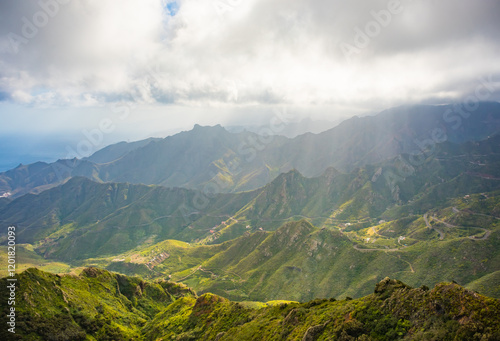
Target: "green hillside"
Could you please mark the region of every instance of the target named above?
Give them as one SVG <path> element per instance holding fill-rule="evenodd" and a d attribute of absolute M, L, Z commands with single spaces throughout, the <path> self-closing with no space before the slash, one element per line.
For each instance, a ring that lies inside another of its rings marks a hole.
<path fill-rule="evenodd" d="M 140 273 L 151 278 L 169 276 L 192 287 L 199 293 L 210 292 L 239 301 L 251 300 L 262 301 L 285 299 L 304 301 L 319 297 L 359 297 L 369 293 L 374 284 L 386 276 L 402 278 L 409 284 L 415 286 L 432 286 L 439 282 L 454 280 L 462 285 L 473 287 L 481 293 L 497 297 L 500 284 L 497 277 L 490 275 L 500 270 L 500 251 L 497 246 L 500 241 L 500 220 L 494 217 L 485 217 L 466 208 L 455 213 L 449 208 L 431 213 L 431 229 L 427 227 L 423 217 L 410 217 L 354 231 L 342 231 L 325 227 L 318 228 L 303 220 L 285 224 L 274 232 L 258 231 L 221 244 L 211 245 L 183 244 L 171 241 L 163 242 L 139 251 L 132 251 L 112 259 L 89 260 L 94 264 L 127 274 Z M 453 223 L 454 228 L 443 225 Z M 496 197 L 489 200 L 499 202 Z"/>
<path fill-rule="evenodd" d="M 95 268 L 85 268 L 79 276 L 71 275 L 59 276 L 31 268 L 17 276 L 16 307 L 16 332 L 14 336 L 3 327 L 0 332 L 3 340 L 125 340 L 141 338 L 141 330 L 145 323 L 150 320 L 177 299 L 184 297 L 195 296 L 194 292 L 184 286 L 165 281 L 146 282 L 137 277 L 128 277 Z M 2 324 L 6 326 L 7 304 L 7 290 L 1 290 Z M 3 288 L 9 285 L 4 277 L 1 281 Z"/>
<path fill-rule="evenodd" d="M 263 187 L 256 197 L 239 211 L 234 214 L 234 218 L 243 224 L 232 224 L 220 230 L 214 240 L 222 241 L 234 238 L 235 231 L 244 232 L 243 225 L 258 226 L 266 230 L 274 230 L 287 221 L 305 218 L 318 227 L 337 227 L 348 224 L 358 228 L 376 224 L 380 220 L 395 220 L 414 214 L 422 215 L 433 208 L 446 207 L 449 199 L 477 193 L 486 193 L 500 190 L 500 156 L 493 151 L 500 147 L 500 135 L 484 141 L 459 145 L 444 143 L 435 146 L 433 153 L 419 155 L 421 161 L 408 173 L 401 172 L 402 159 L 408 166 L 410 155 L 404 155 L 377 165 L 369 165 L 355 170 L 349 173 L 341 173 L 330 167 L 318 178 L 306 178 L 295 170 L 280 175 L 269 184 Z"/>
<path fill-rule="evenodd" d="M 19 264 L 36 265 L 53 272 L 66 272 L 79 267 L 91 265 L 105 267 L 111 270 L 131 275 L 137 274 L 149 278 L 167 278 L 187 284 L 199 293 L 212 292 L 237 301 L 289 299 L 304 301 L 319 297 L 358 297 L 368 294 L 375 283 L 386 276 L 397 277 L 414 286 L 432 286 L 439 282 L 454 280 L 461 284 L 493 297 L 499 297 L 498 290 L 500 283 L 495 275 L 500 270 L 500 254 L 498 247 L 500 240 L 500 219 L 483 212 L 497 211 L 500 201 L 497 195 L 480 201 L 482 194 L 471 197 L 451 200 L 449 207 L 426 213 L 431 229 L 426 225 L 424 216 L 412 216 L 356 230 L 349 230 L 353 225 L 342 230 L 324 227 L 318 228 L 303 220 L 285 224 L 274 232 L 257 231 L 220 244 L 204 245 L 169 240 L 105 258 L 89 258 L 66 264 L 49 260 L 27 251 L 25 258 L 19 260 Z"/>
<path fill-rule="evenodd" d="M 187 287 L 166 281 L 144 281 L 137 277 L 128 277 L 95 268 L 85 268 L 79 276 L 69 275 L 59 276 L 32 269 L 17 275 L 19 285 L 17 295 L 25 298 L 16 302 L 16 334 L 11 334 L 4 328 L 0 331 L 2 339 L 23 340 L 269 340 L 399 340 L 497 340 L 500 336 L 500 302 L 473 292 L 453 283 L 440 283 L 431 290 L 426 287 L 414 289 L 399 281 L 386 278 L 376 284 L 371 294 L 355 300 L 316 299 L 303 303 L 284 301 L 263 303 L 251 302 L 236 303 L 210 293 L 197 296 Z M 1 291 L 2 324 L 6 326 L 7 304 L 6 291 Z M 0 285 L 7 286 L 6 278 L 0 280 Z"/>
<path fill-rule="evenodd" d="M 35 195 L 30 194 L 17 199 L 5 207 L 0 214 L 0 220 L 11 225 L 17 225 L 17 242 L 34 244 L 38 252 L 48 258 L 55 258 L 67 261 L 105 255 L 113 255 L 140 246 L 145 246 L 167 239 L 179 239 L 190 240 L 209 233 L 205 226 L 221 221 L 242 207 L 255 194 L 249 193 L 235 194 L 230 196 L 222 194 L 207 203 L 206 212 L 192 212 L 188 208 L 196 197 L 197 192 L 178 188 L 169 189 L 157 186 L 151 186 L 109 183 L 96 183 L 84 178 L 73 178 L 63 185 Z M 5 239 L 5 231 L 1 231 L 0 238 Z"/>
<path fill-rule="evenodd" d="M 498 278 L 492 274 L 500 270 L 499 242 L 500 192 L 499 157 L 495 152 L 500 140 L 498 136 L 484 141 L 459 145 L 442 143 L 408 176 L 394 180 L 385 176 L 386 172 L 396 172 L 400 158 L 343 173 L 330 168 L 318 178 L 306 178 L 295 170 L 282 174 L 263 188 L 249 192 L 207 195 L 192 190 L 154 186 L 93 182 L 84 178 L 73 178 L 63 185 L 35 195 L 27 195 L 9 202 L 0 211 L 0 223 L 17 225 L 17 243 L 26 243 L 24 268 L 33 265 L 53 272 L 68 272 L 76 268 L 93 265 L 131 275 L 139 274 L 148 278 L 170 276 L 174 280 L 186 283 L 200 293 L 209 291 L 237 301 L 287 299 L 303 301 L 318 297 L 358 297 L 368 294 L 376 282 L 387 276 L 400 278 L 412 286 L 432 285 L 451 280 L 498 298 Z M 203 208 L 197 211 L 192 204 L 203 198 Z M 0 237 L 5 242 L 4 230 Z"/>

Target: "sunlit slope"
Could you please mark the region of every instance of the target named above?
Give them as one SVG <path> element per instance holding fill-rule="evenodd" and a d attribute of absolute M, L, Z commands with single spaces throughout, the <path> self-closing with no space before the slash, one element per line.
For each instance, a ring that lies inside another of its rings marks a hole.
<path fill-rule="evenodd" d="M 95 268 L 87 268 L 78 276 L 71 275 L 59 276 L 32 269 L 26 271 L 17 276 L 20 284 L 17 294 L 24 298 L 16 303 L 16 335 L 9 334 L 4 327 L 0 332 L 3 339 L 34 340 L 162 340 L 168 339 L 187 340 L 264 340 L 320 340 L 329 338 L 370 340 L 383 339 L 405 339 L 409 340 L 453 338 L 463 340 L 483 339 L 494 340 L 500 338 L 500 304 L 498 300 L 483 296 L 452 283 L 441 283 L 431 289 L 424 287 L 414 289 L 399 281 L 386 278 L 373 285 L 369 295 L 355 300 L 316 299 L 308 302 L 278 301 L 263 303 L 252 302 L 236 303 L 220 296 L 208 293 L 198 296 L 188 288 L 168 281 L 144 281 L 140 278 L 123 276 Z M 6 302 L 6 291 L 2 291 L 2 302 Z M 1 321 L 6 326 L 6 314 L 2 314 Z M 2 279 L 0 284 L 7 286 L 7 279 Z"/>
<path fill-rule="evenodd" d="M 274 232 L 258 231 L 254 233 L 246 232 L 244 236 L 220 244 L 204 245 L 168 240 L 105 258 L 84 259 L 67 264 L 59 263 L 41 257 L 30 251 L 19 250 L 19 262 L 40 266 L 48 271 L 61 272 L 69 271 L 70 267 L 78 267 L 92 264 L 131 275 L 138 274 L 150 278 L 168 278 L 188 284 L 200 293 L 212 292 L 238 301 L 288 299 L 304 301 L 317 297 L 358 297 L 368 294 L 375 283 L 385 276 L 398 277 L 415 286 L 427 285 L 432 286 L 439 282 L 454 280 L 463 285 L 496 297 L 500 283 L 495 275 L 500 269 L 500 218 L 489 214 L 499 211 L 500 203 L 498 194 L 488 193 L 488 198 L 480 194 L 448 200 L 446 208 L 430 210 L 423 215 L 415 215 L 366 227 L 361 224 L 346 226 L 340 229 L 329 227 L 318 228 L 304 220 L 284 224 Z M 426 216 L 431 228 L 425 224 Z"/>
<path fill-rule="evenodd" d="M 275 299 L 288 299 L 304 301 L 317 297 L 326 297 L 346 295 L 360 296 L 368 292 L 379 279 L 376 274 L 385 273 L 394 273 L 408 269 L 407 264 L 384 253 L 365 253 L 354 250 L 352 242 L 340 232 L 317 228 L 304 221 L 285 224 L 276 231 L 266 235 L 259 233 L 254 236 L 243 237 L 234 242 L 234 246 L 224 251 L 202 264 L 203 269 L 212 271 L 215 275 L 205 272 L 196 274 L 198 278 L 184 280 L 190 285 L 196 285 L 197 290 L 214 292 L 237 300 L 256 300 L 265 301 Z M 251 249 L 240 252 L 244 245 L 251 245 Z M 209 281 L 202 280 L 209 277 Z"/>
<path fill-rule="evenodd" d="M 283 303 L 276 306 L 253 310 L 210 294 L 201 295 L 197 300 L 185 301 L 167 310 L 164 314 L 160 314 L 145 327 L 146 335 L 149 339 L 172 337 L 176 335 L 195 338 L 225 340 L 325 340 L 329 339 L 350 340 L 404 339 L 409 340 L 457 338 L 462 340 L 478 338 L 494 340 L 499 335 L 499 323 L 497 315 L 500 311 L 499 301 L 475 294 L 453 283 L 442 283 L 430 290 L 426 288 L 413 289 L 398 281 L 387 278 L 376 284 L 374 293 L 356 300 L 316 300 L 305 303 Z M 175 314 L 176 310 L 182 314 L 182 318 Z"/>
<path fill-rule="evenodd" d="M 170 189 L 154 186 L 107 183 L 96 183 L 84 178 L 73 178 L 65 184 L 36 195 L 27 195 L 13 201 L 0 213 L 3 222 L 17 226 L 17 242 L 36 244 L 38 251 L 46 257 L 52 257 L 69 260 L 87 258 L 105 254 L 116 254 L 140 245 L 146 245 L 166 239 L 191 239 L 209 232 L 207 228 L 201 231 L 194 230 L 190 224 L 199 219 L 205 219 L 208 224 L 219 221 L 232 212 L 237 211 L 253 196 L 252 192 L 232 195 L 220 195 L 208 202 L 205 212 L 193 212 L 188 209 L 197 193 L 193 191 L 178 188 Z M 181 234 L 186 237 L 178 238 Z"/>
<path fill-rule="evenodd" d="M 416 215 L 369 227 L 358 229 L 353 225 L 341 231 L 337 229 L 315 227 L 304 220 L 285 224 L 273 232 L 260 231 L 220 244 L 212 245 L 180 244 L 169 241 L 157 244 L 140 251 L 133 251 L 114 260 L 103 260 L 99 265 L 133 275 L 140 264 L 151 269 L 142 273 L 152 277 L 168 276 L 177 281 L 182 281 L 200 292 L 213 292 L 235 300 L 257 300 L 290 299 L 302 301 L 315 297 L 346 296 L 359 297 L 368 293 L 373 284 L 386 276 L 396 276 L 415 286 L 425 285 L 432 286 L 441 281 L 454 280 L 463 285 L 477 287 L 478 281 L 483 284 L 480 291 L 495 296 L 500 283 L 491 274 L 500 270 L 500 219 L 492 216 L 483 216 L 480 210 L 472 213 L 471 208 L 475 206 L 476 198 L 472 198 L 470 204 L 451 201 L 452 207 L 428 212 L 426 216 L 430 222 L 428 227 L 423 216 Z M 499 197 L 490 197 L 489 202 L 500 206 Z"/>
<path fill-rule="evenodd" d="M 195 296 L 193 291 L 181 285 L 165 281 L 146 282 L 137 277 L 128 277 L 95 268 L 85 268 L 79 276 L 71 275 L 58 276 L 32 268 L 17 275 L 16 307 L 16 334 L 11 334 L 3 327 L 0 334 L 4 340 L 89 340 L 117 340 L 142 338 L 141 330 L 145 323 L 162 311 L 178 298 Z M 6 309 L 7 291 L 3 289 L 0 294 L 2 299 L 2 310 Z M 8 282 L 4 277 L 0 282 L 5 288 Z M 2 321 L 6 326 L 6 314 L 2 314 Z"/>
<path fill-rule="evenodd" d="M 495 151 L 500 145 L 500 137 L 495 137 L 478 143 L 469 143 L 459 146 L 448 143 L 441 144 L 405 177 L 393 177 L 400 159 L 396 159 L 377 165 L 363 167 L 346 174 L 330 168 L 318 178 L 306 178 L 295 170 L 280 175 L 269 184 L 255 191 L 230 194 L 212 194 L 177 188 L 170 189 L 154 186 L 93 182 L 84 178 L 74 178 L 63 185 L 35 195 L 27 195 L 5 204 L 0 210 L 0 220 L 5 224 L 18 224 L 17 242 L 35 244 L 39 253 L 65 261 L 117 254 L 140 246 L 144 247 L 168 239 L 176 239 L 188 242 L 219 243 L 258 230 L 275 230 L 285 222 L 304 219 L 319 227 L 358 229 L 377 224 L 379 220 L 391 221 L 414 214 L 421 215 L 432 209 L 444 206 L 449 199 L 477 193 L 488 193 L 500 189 L 500 160 Z"/>

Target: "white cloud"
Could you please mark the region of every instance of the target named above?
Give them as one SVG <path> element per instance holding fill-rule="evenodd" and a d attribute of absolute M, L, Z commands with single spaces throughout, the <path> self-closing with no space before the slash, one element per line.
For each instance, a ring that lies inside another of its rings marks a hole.
<path fill-rule="evenodd" d="M 12 101 L 37 105 L 68 106 L 96 106 L 111 101 L 131 101 L 147 104 L 175 103 L 188 106 L 240 106 L 260 104 L 287 104 L 301 106 L 324 105 L 374 108 L 389 103 L 402 103 L 435 100 L 453 100 L 468 93 L 481 76 L 500 73 L 500 66 L 497 62 L 499 25 L 494 15 L 500 11 L 498 1 L 488 0 L 479 2 L 442 0 L 401 1 L 398 12 L 390 15 L 363 47 L 356 46 L 356 29 L 376 28 L 374 13 L 386 13 L 391 1 L 291 0 L 178 0 L 179 7 L 175 16 L 170 16 L 164 7 L 171 1 L 152 0 L 140 1 L 85 0 L 60 4 L 57 13 L 13 54 L 8 38 L 10 32 L 22 37 L 23 16 L 33 23 L 34 16 L 42 10 L 38 2 L 3 2 L 0 11 L 0 93 L 8 93 Z M 347 61 L 341 47 L 341 43 L 353 45 L 357 51 Z M 46 5 L 57 0 L 42 0 Z"/>

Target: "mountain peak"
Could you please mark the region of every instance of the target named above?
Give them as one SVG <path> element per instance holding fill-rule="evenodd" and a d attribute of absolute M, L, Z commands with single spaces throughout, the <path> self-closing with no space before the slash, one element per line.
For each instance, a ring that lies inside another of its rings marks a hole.
<path fill-rule="evenodd" d="M 285 173 L 280 174 L 273 180 L 265 186 L 269 188 L 278 185 L 282 185 L 285 183 L 293 183 L 291 184 L 297 183 L 297 180 L 302 180 L 306 178 L 298 171 L 298 170 L 294 168 Z"/>
<path fill-rule="evenodd" d="M 194 131 L 199 130 L 224 130 L 225 132 L 225 129 L 219 124 L 212 126 L 203 126 L 199 124 L 195 124 L 192 130 Z"/>
<path fill-rule="evenodd" d="M 388 277 L 385 277 L 385 278 L 378 283 L 377 283 L 375 288 L 374 293 L 380 296 L 384 296 L 386 298 L 390 296 L 395 290 L 409 288 L 409 286 L 402 282 L 398 280 L 392 279 Z"/>
<path fill-rule="evenodd" d="M 282 176 L 287 177 L 297 177 L 304 178 L 304 176 L 296 169 L 294 168 L 289 171 L 285 173 L 282 173 Z"/>
<path fill-rule="evenodd" d="M 323 172 L 322 176 L 326 176 L 326 177 L 330 176 L 334 176 L 342 173 L 335 168 L 333 167 L 329 167 Z"/>
<path fill-rule="evenodd" d="M 277 234 L 286 233 L 284 232 L 288 233 L 292 231 L 304 231 L 308 233 L 310 233 L 313 231 L 317 230 L 317 228 L 305 219 L 300 219 L 302 220 L 288 222 L 282 225 L 276 230 Z"/>

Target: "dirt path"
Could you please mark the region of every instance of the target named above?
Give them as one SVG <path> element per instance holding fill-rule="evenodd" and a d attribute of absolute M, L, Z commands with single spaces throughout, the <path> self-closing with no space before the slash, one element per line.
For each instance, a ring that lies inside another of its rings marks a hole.
<path fill-rule="evenodd" d="M 500 220 L 500 217 L 498 217 L 491 215 L 476 213 L 472 212 L 472 214 L 477 215 L 489 217 L 494 218 L 498 220 Z"/>
<path fill-rule="evenodd" d="M 394 256 L 396 255 L 390 255 L 393 256 L 395 258 L 408 264 L 410 268 L 410 271 L 409 272 L 414 273 L 415 273 L 415 271 L 411 263 L 403 259 L 402 260 L 400 255 Z M 409 271 L 400 271 L 403 272 L 407 272 Z"/>
<path fill-rule="evenodd" d="M 359 248 L 357 244 L 353 245 L 354 246 L 352 247 L 358 251 L 363 252 L 368 252 L 379 251 L 390 252 L 401 251 L 406 247 L 401 248 L 389 249 L 367 249 Z"/>
<path fill-rule="evenodd" d="M 410 271 L 413 273 L 415 273 L 415 270 L 413 268 L 411 263 L 405 260 L 401 259 L 400 260 L 407 263 L 410 267 Z"/>
<path fill-rule="evenodd" d="M 188 278 L 199 270 L 201 269 L 201 265 L 199 266 L 188 275 L 182 278 L 175 280 L 175 282 L 180 282 Z"/>
<path fill-rule="evenodd" d="M 477 213 L 473 212 L 469 210 L 466 211 L 470 213 L 470 214 L 484 216 L 494 218 L 498 220 L 500 220 L 500 217 L 499 217 L 492 215 Z M 456 207 L 453 207 L 453 211 L 457 213 L 460 212 Z"/>
<path fill-rule="evenodd" d="M 482 178 L 488 180 L 500 180 L 500 178 L 498 178 L 492 175 L 488 174 L 479 173 L 473 172 L 468 172 L 470 171 L 466 172 L 467 175 Z"/>
<path fill-rule="evenodd" d="M 209 273 L 214 276 L 217 277 L 219 276 L 217 275 L 211 271 L 209 270 L 204 270 L 204 269 L 200 267 L 199 270 L 203 272 Z"/>

